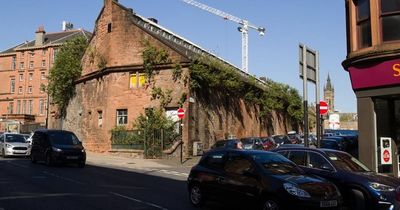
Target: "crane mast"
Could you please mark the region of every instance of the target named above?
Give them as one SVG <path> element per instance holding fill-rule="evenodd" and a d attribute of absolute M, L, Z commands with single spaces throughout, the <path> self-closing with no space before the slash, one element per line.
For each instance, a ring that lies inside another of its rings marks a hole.
<path fill-rule="evenodd" d="M 237 28 L 241 32 L 242 36 L 242 71 L 248 73 L 248 32 L 249 28 L 253 29 L 258 31 L 262 37 L 265 33 L 265 28 L 256 26 L 252 24 L 248 21 L 237 17 L 212 7 L 206 5 L 201 3 L 194 0 L 181 0 L 184 2 L 188 4 L 192 5 L 216 15 L 228 20 L 235 22 L 241 25 L 242 26 Z"/>

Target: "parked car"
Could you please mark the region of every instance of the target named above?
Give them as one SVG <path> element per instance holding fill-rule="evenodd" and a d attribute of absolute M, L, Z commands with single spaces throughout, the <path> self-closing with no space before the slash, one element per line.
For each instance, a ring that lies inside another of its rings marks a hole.
<path fill-rule="evenodd" d="M 82 144 L 73 132 L 62 130 L 36 130 L 32 137 L 31 160 L 32 163 L 36 163 L 38 161 L 45 161 L 46 165 L 51 166 L 56 163 L 77 163 L 79 167 L 84 167 L 86 160 L 86 153 L 84 148 Z"/>
<path fill-rule="evenodd" d="M 284 144 L 290 144 L 292 143 L 289 138 L 288 136 L 284 135 L 274 135 L 273 138 L 278 147 Z"/>
<path fill-rule="evenodd" d="M 292 143 L 293 144 L 299 144 L 303 143 L 303 140 L 300 134 L 299 134 L 295 131 L 289 131 L 287 135 Z"/>
<path fill-rule="evenodd" d="M 292 162 L 280 155 L 272 152 L 252 150 L 212 150 L 204 155 L 197 165 L 192 168 L 188 178 L 188 189 L 190 202 L 197 207 L 202 205 L 208 200 L 213 200 L 221 202 L 239 202 L 248 206 L 254 205 L 264 210 L 281 209 L 301 209 L 333 207 L 337 207 L 341 205 L 341 196 L 336 186 L 330 182 L 318 177 L 310 175 L 305 175 L 303 171 Z M 252 206 L 247 209 L 254 209 Z"/>
<path fill-rule="evenodd" d="M 331 137 L 326 137 L 323 139 L 328 139 L 333 140 L 337 142 L 339 146 L 339 147 L 338 151 L 339 150 L 347 152 L 347 149 L 350 142 L 347 141 L 345 137 L 341 136 L 329 136 Z"/>
<path fill-rule="evenodd" d="M 348 209 L 363 210 L 374 209 L 400 209 L 400 179 L 375 173 L 365 166 L 355 158 L 345 152 L 341 151 L 326 149 L 298 148 L 278 148 L 274 151 L 283 155 L 293 161 L 309 174 L 320 176 L 333 182 L 339 189 L 344 199 L 344 202 Z"/>
<path fill-rule="evenodd" d="M 243 146 L 241 141 L 237 139 L 223 139 L 225 140 L 220 140 L 216 141 L 214 145 L 210 147 L 212 148 L 210 149 L 243 149 Z"/>
<path fill-rule="evenodd" d="M 23 135 L 22 134 L 10 133 L 4 133 L 0 135 L 0 149 L 2 157 L 15 156 L 28 156 L 29 154 L 29 149 L 30 145 L 26 141 Z"/>
<path fill-rule="evenodd" d="M 263 145 L 263 149 L 267 151 L 271 150 L 275 148 L 276 148 L 277 145 L 272 137 L 262 137 L 261 140 Z"/>
<path fill-rule="evenodd" d="M 244 138 L 240 139 L 243 145 L 243 149 L 254 150 L 264 150 L 263 143 L 261 139 L 262 138 L 252 137 L 247 137 L 249 138 Z"/>
<path fill-rule="evenodd" d="M 321 148 L 330 149 L 336 150 L 340 150 L 340 148 L 339 144 L 336 140 L 328 139 L 323 139 L 321 142 Z"/>

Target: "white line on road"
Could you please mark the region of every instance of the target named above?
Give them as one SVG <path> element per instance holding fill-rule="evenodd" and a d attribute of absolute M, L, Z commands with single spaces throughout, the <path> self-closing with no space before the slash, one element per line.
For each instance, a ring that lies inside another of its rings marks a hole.
<path fill-rule="evenodd" d="M 110 194 L 112 194 L 116 196 L 124 198 L 130 200 L 141 203 L 154 207 L 160 209 L 165 210 L 169 210 L 166 208 L 164 208 L 160 206 L 149 202 L 143 201 L 133 198 L 119 194 L 118 193 L 110 192 Z"/>
<path fill-rule="evenodd" d="M 28 168 L 28 166 L 20 164 L 19 164 L 9 161 L 6 162 L 11 165 L 20 167 L 24 168 Z"/>
<path fill-rule="evenodd" d="M 46 171 L 43 171 L 44 174 L 51 176 L 67 181 L 78 184 L 84 185 L 85 184 L 76 180 L 60 176 Z"/>

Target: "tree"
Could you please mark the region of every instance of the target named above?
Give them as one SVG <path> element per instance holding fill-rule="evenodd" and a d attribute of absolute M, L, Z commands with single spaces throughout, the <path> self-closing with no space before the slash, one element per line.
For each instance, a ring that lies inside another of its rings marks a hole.
<path fill-rule="evenodd" d="M 61 48 L 56 58 L 54 66 L 50 70 L 49 76 L 48 93 L 52 100 L 58 107 L 59 113 L 62 116 L 64 116 L 68 104 L 70 100 L 75 94 L 75 86 L 74 81 L 80 77 L 82 69 L 81 60 L 83 56 L 88 45 L 87 37 L 81 36 L 77 36 L 72 39 L 67 41 Z"/>

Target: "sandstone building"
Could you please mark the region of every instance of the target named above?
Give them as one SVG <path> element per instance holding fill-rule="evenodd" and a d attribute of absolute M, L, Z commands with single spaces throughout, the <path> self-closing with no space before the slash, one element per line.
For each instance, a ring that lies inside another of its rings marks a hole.
<path fill-rule="evenodd" d="M 52 66 L 60 46 L 68 40 L 78 35 L 82 35 L 89 38 L 91 34 L 83 29 L 75 30 L 65 28 L 64 31 L 53 33 L 46 33 L 43 27 L 39 27 L 36 33 L 34 40 L 24 42 L 1 52 L 0 53 L 0 117 L 3 121 L 10 120 L 17 121 L 21 123 L 37 123 L 44 127 L 46 126 L 48 97 L 44 87 L 46 87 L 48 83 L 47 77 Z"/>
<path fill-rule="evenodd" d="M 187 155 L 191 155 L 194 142 L 201 142 L 206 149 L 217 140 L 229 137 L 268 136 L 267 126 L 260 121 L 257 107 L 248 105 L 241 99 L 234 100 L 228 96 L 223 96 L 209 91 L 206 95 L 208 100 L 202 100 L 189 86 L 189 69 L 192 59 L 197 56 L 209 56 L 232 67 L 232 65 L 212 54 L 195 44 L 159 25 L 156 20 L 145 18 L 137 14 L 131 9 L 125 7 L 114 0 L 105 0 L 104 5 L 95 23 L 94 31 L 87 50 L 82 60 L 83 70 L 81 78 L 77 81 L 76 90 L 76 96 L 71 100 L 61 126 L 65 129 L 72 130 L 83 140 L 86 147 L 90 150 L 107 152 L 112 150 L 110 131 L 117 126 L 124 126 L 131 130 L 136 118 L 147 109 L 160 106 L 160 100 L 152 100 L 152 92 L 155 86 L 166 92 L 170 92 L 172 101 L 165 106 L 165 112 L 173 117 L 180 106 L 179 102 L 183 97 L 187 99 L 183 105 L 185 116 L 183 120 L 183 133 L 184 151 Z M 157 72 L 153 79 L 154 83 L 149 84 L 146 76 L 142 54 L 150 45 L 166 51 L 171 61 L 156 66 Z M 177 80 L 172 79 L 177 65 L 181 67 L 181 79 Z M 252 77 L 235 67 L 237 72 L 244 78 Z M 57 122 L 52 119 L 53 126 L 58 126 Z M 253 78 L 261 85 L 263 81 Z M 285 121 L 281 124 L 291 124 Z M 291 126 L 288 130 L 292 130 Z"/>

